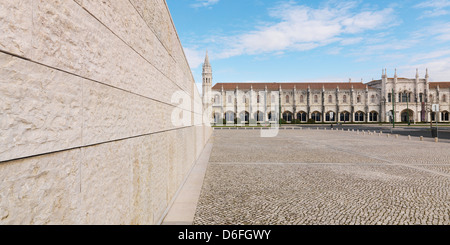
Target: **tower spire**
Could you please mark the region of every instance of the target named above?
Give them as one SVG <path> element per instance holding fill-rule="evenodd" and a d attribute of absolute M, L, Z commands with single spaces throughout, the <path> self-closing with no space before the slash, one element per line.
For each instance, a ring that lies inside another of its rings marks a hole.
<path fill-rule="evenodd" d="M 419 78 L 419 69 L 417 67 L 416 72 L 416 78 Z"/>
<path fill-rule="evenodd" d="M 210 66 L 209 58 L 208 51 L 207 49 L 206 51 L 206 55 L 204 65 L 206 66 Z"/>

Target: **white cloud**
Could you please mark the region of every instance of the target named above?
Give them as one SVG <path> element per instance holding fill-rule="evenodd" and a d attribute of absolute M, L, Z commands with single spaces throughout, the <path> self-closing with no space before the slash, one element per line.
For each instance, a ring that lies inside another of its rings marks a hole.
<path fill-rule="evenodd" d="M 200 51 L 190 48 L 184 48 L 184 51 L 189 64 L 192 70 L 193 69 L 197 68 L 201 65 L 202 65 L 205 58 L 205 53 L 204 51 Z"/>
<path fill-rule="evenodd" d="M 419 8 L 436 8 L 441 9 L 450 6 L 450 0 L 430 0 L 428 1 L 422 2 L 414 6 L 414 7 Z"/>
<path fill-rule="evenodd" d="M 449 14 L 449 11 L 444 9 L 450 7 L 450 0 L 430 0 L 428 1 L 422 2 L 414 6 L 416 8 L 429 8 L 433 9 L 431 10 L 424 11 L 424 14 L 419 17 L 419 19 L 432 17 L 436 17 Z"/>
<path fill-rule="evenodd" d="M 196 2 L 190 5 L 195 8 L 205 7 L 209 7 L 213 5 L 218 3 L 220 1 L 218 0 L 196 0 Z"/>
<path fill-rule="evenodd" d="M 293 2 L 284 3 L 270 10 L 270 16 L 279 20 L 278 22 L 256 27 L 255 30 L 245 34 L 227 38 L 227 43 L 234 44 L 226 47 L 222 53 L 217 56 L 224 58 L 244 54 L 256 54 L 278 52 L 291 50 L 298 51 L 308 50 L 327 45 L 336 42 L 341 42 L 342 45 L 356 44 L 363 39 L 356 35 L 367 31 L 383 29 L 396 25 L 393 8 L 388 8 L 381 10 L 366 11 L 359 12 L 356 10 L 357 4 L 353 2 L 343 4 L 343 3 L 334 4 L 330 3 L 324 7 L 316 9 L 301 5 L 297 5 Z"/>
<path fill-rule="evenodd" d="M 423 71 L 420 76 L 424 76 L 425 72 L 424 73 L 425 69 L 429 69 L 430 79 L 430 80 L 435 81 L 450 81 L 450 57 L 444 57 L 446 58 L 442 58 L 435 60 L 423 63 L 419 63 L 402 67 L 403 69 L 408 70 L 409 73 L 414 74 L 415 74 L 415 69 L 417 68 L 421 71 Z"/>

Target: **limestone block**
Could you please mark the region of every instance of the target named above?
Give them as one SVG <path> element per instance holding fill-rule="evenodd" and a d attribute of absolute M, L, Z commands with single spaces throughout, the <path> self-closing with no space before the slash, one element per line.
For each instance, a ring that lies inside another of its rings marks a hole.
<path fill-rule="evenodd" d="M 180 88 L 140 55 L 74 1 L 66 1 L 58 0 L 50 1 L 36 0 L 34 6 L 33 53 L 33 59 L 49 66 L 58 68 L 100 82 L 153 99 L 167 103 L 170 103 L 172 92 Z"/>
<path fill-rule="evenodd" d="M 178 141 L 176 137 L 176 131 L 169 131 L 164 133 L 168 144 L 168 182 L 168 201 L 172 200 L 181 183 L 180 176 L 186 174 L 181 171 L 182 162 L 178 155 L 178 151 L 179 145 Z"/>
<path fill-rule="evenodd" d="M 172 22 L 164 0 L 132 0 L 130 1 L 146 22 L 155 33 L 156 35 L 161 41 L 170 54 L 172 54 L 172 41 L 175 37 L 174 36 L 174 32 Z"/>
<path fill-rule="evenodd" d="M 66 151 L 4 163 L 0 163 L 0 225 L 47 225 L 60 224 L 64 225 L 77 224 L 81 224 L 79 217 L 79 209 L 80 173 L 79 169 L 81 158 L 81 149 Z"/>
<path fill-rule="evenodd" d="M 158 38 L 141 17 L 132 4 L 128 1 L 114 1 L 110 0 L 106 1 L 86 0 L 76 0 L 79 4 L 97 18 L 115 34 L 127 43 L 131 47 L 166 76 L 172 81 L 176 81 L 175 78 L 170 70 L 171 65 L 173 66 L 175 62 Z"/>
<path fill-rule="evenodd" d="M 82 112 L 82 79 L 78 77 L 5 54 L 0 53 L 0 140 L 1 144 L 0 151 L 0 161 L 4 161 L 28 156 L 57 151 L 80 146 L 81 142 Z"/>
<path fill-rule="evenodd" d="M 188 165 L 188 162 L 186 158 L 187 154 L 187 149 L 185 143 L 184 145 L 184 140 L 187 136 L 186 135 L 186 129 L 179 129 L 174 131 L 176 139 L 179 141 L 176 146 L 176 151 L 177 157 L 180 161 L 180 166 L 178 166 L 178 172 L 179 172 L 177 181 L 181 183 L 181 182 L 185 176 L 184 172 L 185 173 L 187 173 L 188 169 L 184 166 Z"/>
<path fill-rule="evenodd" d="M 133 180 L 133 145 L 131 140 L 123 140 L 114 142 L 87 147 L 82 149 L 83 159 L 81 167 L 81 214 L 84 224 L 107 225 L 113 224 L 120 225 L 127 225 L 132 223 L 134 217 L 132 216 L 133 210 L 134 185 Z"/>
<path fill-rule="evenodd" d="M 83 87 L 83 92 L 84 96 L 83 101 L 84 129 L 83 127 L 83 145 L 87 145 L 142 135 L 176 128 L 171 122 L 171 113 L 175 107 L 152 100 L 108 86 L 91 81 L 85 80 Z"/>
<path fill-rule="evenodd" d="M 154 218 L 153 223 L 156 224 L 163 214 L 169 203 L 168 186 L 169 167 L 168 158 L 168 154 L 169 152 L 167 138 L 166 139 L 167 132 L 155 134 L 150 137 L 150 141 L 148 144 L 152 145 L 151 152 L 151 164 L 152 170 L 150 174 L 150 181 L 152 200 L 152 210 L 154 214 Z"/>
<path fill-rule="evenodd" d="M 30 52 L 32 37 L 32 28 L 33 24 L 32 15 L 32 0 L 17 0 L 13 1 L 0 1 L 0 28 L 1 32 L 0 39 L 0 49 L 20 56 L 30 57 Z"/>

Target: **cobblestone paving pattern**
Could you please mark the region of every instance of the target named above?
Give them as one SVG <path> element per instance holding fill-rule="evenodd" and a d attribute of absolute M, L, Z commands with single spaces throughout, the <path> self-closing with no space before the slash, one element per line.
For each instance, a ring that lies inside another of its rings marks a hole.
<path fill-rule="evenodd" d="M 318 224 L 344 225 L 361 224 L 365 225 L 398 224 L 450 224 L 450 160 L 449 145 L 445 143 L 421 142 L 417 140 L 410 141 L 405 137 L 396 138 L 352 132 L 305 130 L 281 130 L 276 138 L 261 138 L 259 131 L 214 131 L 214 145 L 194 222 L 197 225 L 232 225 L 247 224 L 251 225 Z"/>

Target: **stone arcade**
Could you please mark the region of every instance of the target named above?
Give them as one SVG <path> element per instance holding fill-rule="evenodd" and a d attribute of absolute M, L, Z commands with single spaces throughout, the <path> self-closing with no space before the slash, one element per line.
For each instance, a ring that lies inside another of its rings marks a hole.
<path fill-rule="evenodd" d="M 419 77 L 419 69 L 416 73 L 416 77 L 412 79 L 397 77 L 397 69 L 393 78 L 387 77 L 387 70 L 383 70 L 381 80 L 375 80 L 365 84 L 361 82 L 323 83 L 217 83 L 213 88 L 212 83 L 212 70 L 207 53 L 203 68 L 203 102 L 204 108 L 208 108 L 211 116 L 211 123 L 219 124 L 225 123 L 233 123 L 235 119 L 243 123 L 277 122 L 280 114 L 287 123 L 295 121 L 305 123 L 311 120 L 324 123 L 349 122 L 361 123 L 382 122 L 392 122 L 393 101 L 395 104 L 395 122 L 428 122 L 432 121 L 449 122 L 450 100 L 450 82 L 430 82 L 428 68 L 424 79 Z M 436 114 L 431 111 L 431 104 L 440 104 L 440 112 Z"/>

